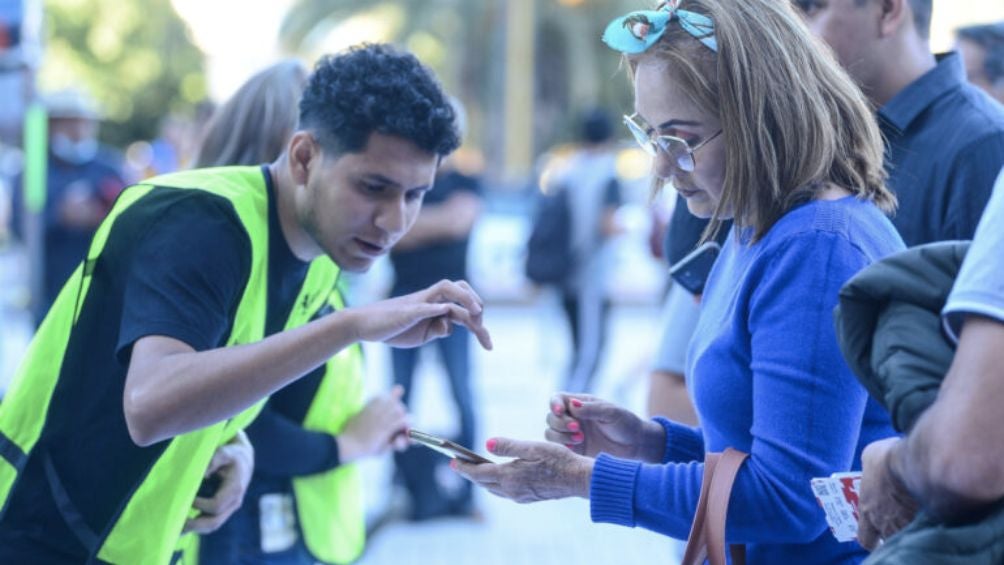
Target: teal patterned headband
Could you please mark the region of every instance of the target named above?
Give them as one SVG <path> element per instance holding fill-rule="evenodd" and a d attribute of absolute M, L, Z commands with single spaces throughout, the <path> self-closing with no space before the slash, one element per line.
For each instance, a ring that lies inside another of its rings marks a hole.
<path fill-rule="evenodd" d="M 636 11 L 612 21 L 607 27 L 603 36 L 603 41 L 612 48 L 625 54 L 636 54 L 644 52 L 661 38 L 669 22 L 676 20 L 683 29 L 711 50 L 717 53 L 718 50 L 713 21 L 705 15 L 679 9 L 681 0 L 668 0 L 655 11 Z"/>

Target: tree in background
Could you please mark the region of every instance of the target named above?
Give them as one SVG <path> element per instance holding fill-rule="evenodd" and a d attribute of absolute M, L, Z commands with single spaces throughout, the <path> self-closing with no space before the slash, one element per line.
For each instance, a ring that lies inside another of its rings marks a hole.
<path fill-rule="evenodd" d="M 105 120 L 101 131 L 104 142 L 121 147 L 135 141 L 155 138 L 163 116 L 173 112 L 189 113 L 206 95 L 203 53 L 194 45 L 186 25 L 178 16 L 169 0 L 45 0 L 46 37 L 39 77 L 40 89 L 48 90 L 72 87 L 85 89 L 100 102 Z"/>
<path fill-rule="evenodd" d="M 295 0 L 280 29 L 280 41 L 286 50 L 312 57 L 324 52 L 328 36 L 336 30 L 340 34 L 356 34 L 352 26 L 337 27 L 346 22 L 359 22 L 358 29 L 367 27 L 360 17 L 381 22 L 385 36 L 379 39 L 398 43 L 410 49 L 437 72 L 448 90 L 460 97 L 468 108 L 471 141 L 489 156 L 489 173 L 493 173 L 491 160 L 501 155 L 502 136 L 507 124 L 503 115 L 505 84 L 505 39 L 520 34 L 506 34 L 506 2 L 472 0 L 417 0 L 374 2 L 370 0 Z M 630 92 L 623 81 L 609 80 L 618 75 L 619 61 L 599 40 L 609 19 L 644 5 L 635 0 L 537 0 L 533 4 L 535 28 L 524 35 L 534 39 L 533 83 L 525 86 L 534 91 L 533 139 L 527 140 L 536 155 L 557 143 L 574 138 L 574 117 L 584 109 L 601 105 L 614 109 L 631 107 Z"/>

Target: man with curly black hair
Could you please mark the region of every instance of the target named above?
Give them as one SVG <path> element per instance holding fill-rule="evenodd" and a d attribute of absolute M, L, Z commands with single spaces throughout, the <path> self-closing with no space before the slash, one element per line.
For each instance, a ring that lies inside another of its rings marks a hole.
<path fill-rule="evenodd" d="M 263 166 L 196 170 L 157 177 L 126 189 L 98 230 L 86 258 L 67 283 L 38 331 L 0 410 L 0 563 L 169 562 L 184 527 L 206 531 L 221 524 L 240 504 L 250 476 L 252 453 L 240 430 L 253 418 L 265 398 L 361 340 L 412 348 L 448 334 L 455 323 L 469 328 L 487 349 L 492 343 L 481 321 L 482 301 L 465 282 L 442 281 L 417 293 L 361 307 L 345 308 L 308 322 L 329 297 L 340 270 L 365 271 L 412 226 L 441 161 L 459 142 L 451 106 L 432 74 L 412 56 L 383 45 L 366 45 L 320 61 L 309 80 L 300 108 L 300 123 L 277 161 Z M 219 485 L 203 489 L 206 474 L 220 478 Z"/>

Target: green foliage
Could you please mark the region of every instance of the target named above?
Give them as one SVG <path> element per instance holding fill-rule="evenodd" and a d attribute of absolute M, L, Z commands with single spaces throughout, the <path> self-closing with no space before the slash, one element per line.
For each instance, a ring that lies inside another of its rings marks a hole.
<path fill-rule="evenodd" d="M 172 112 L 188 113 L 206 94 L 203 54 L 193 43 L 187 27 L 174 10 L 169 0 L 45 0 L 46 42 L 39 80 L 42 90 L 51 90 L 70 87 L 83 89 L 97 100 L 105 118 L 101 136 L 106 142 L 122 147 L 135 140 L 155 138 L 163 116 Z"/>
<path fill-rule="evenodd" d="M 501 157 L 501 136 L 506 128 L 505 103 L 506 37 L 529 37 L 535 40 L 533 83 L 522 86 L 534 92 L 532 139 L 522 140 L 539 153 L 554 144 L 574 139 L 576 116 L 581 110 L 599 105 L 621 112 L 631 107 L 631 89 L 620 67 L 620 57 L 599 41 L 606 23 L 616 16 L 650 4 L 641 0 L 541 0 L 533 2 L 535 30 L 506 30 L 506 3 L 492 0 L 294 0 L 280 28 L 280 41 L 288 51 L 315 56 L 328 46 L 327 37 L 355 30 L 337 27 L 366 14 L 385 23 L 384 36 L 369 38 L 395 42 L 410 49 L 437 72 L 447 89 L 467 103 L 470 141 L 493 159 Z"/>

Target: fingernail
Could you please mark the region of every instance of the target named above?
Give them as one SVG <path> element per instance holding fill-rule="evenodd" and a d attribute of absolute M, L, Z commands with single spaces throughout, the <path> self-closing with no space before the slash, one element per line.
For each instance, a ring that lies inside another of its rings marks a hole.
<path fill-rule="evenodd" d="M 575 446 L 572 444 L 565 444 L 566 447 L 571 450 L 574 449 Z"/>
<path fill-rule="evenodd" d="M 494 452 L 497 444 L 497 439 L 493 438 L 486 441 L 486 449 L 490 452 Z"/>
<path fill-rule="evenodd" d="M 556 404 L 551 406 L 551 408 L 552 412 L 556 415 L 561 415 L 562 411 L 561 406 Z"/>
<path fill-rule="evenodd" d="M 583 403 L 580 400 L 576 399 L 572 399 L 571 402 L 572 406 L 577 408 L 582 407 Z"/>
<path fill-rule="evenodd" d="M 567 429 L 573 432 L 578 432 L 580 428 L 579 423 L 575 421 L 572 421 L 567 424 Z"/>
<path fill-rule="evenodd" d="M 573 441 L 580 442 L 584 441 L 584 436 L 585 435 L 580 432 L 578 432 L 572 435 L 572 437 Z"/>
<path fill-rule="evenodd" d="M 451 459 L 449 463 L 450 468 L 454 470 L 458 469 L 457 468 L 457 463 L 456 459 Z"/>

